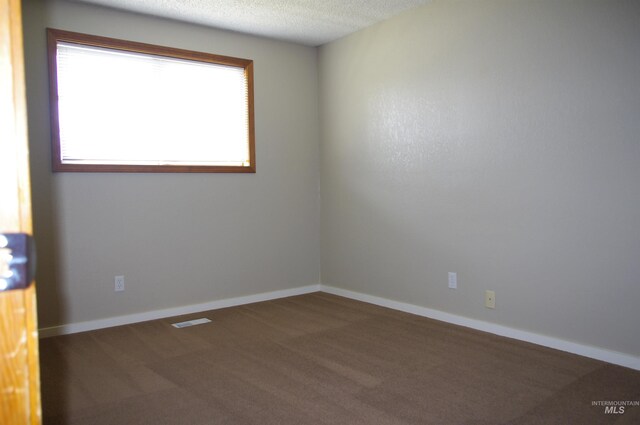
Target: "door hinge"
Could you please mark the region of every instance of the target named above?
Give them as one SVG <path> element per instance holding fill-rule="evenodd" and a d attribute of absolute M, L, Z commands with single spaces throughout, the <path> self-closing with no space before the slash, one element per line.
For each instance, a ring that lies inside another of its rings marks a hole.
<path fill-rule="evenodd" d="M 22 233 L 6 233 L 0 235 L 0 291 L 5 291 L 17 289 L 25 289 L 30 286 L 34 280 L 35 274 L 35 244 L 33 238 L 29 235 Z"/>

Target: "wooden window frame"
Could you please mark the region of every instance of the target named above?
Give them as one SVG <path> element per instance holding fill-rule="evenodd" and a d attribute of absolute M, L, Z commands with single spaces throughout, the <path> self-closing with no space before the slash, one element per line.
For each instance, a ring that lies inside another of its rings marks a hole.
<path fill-rule="evenodd" d="M 52 168 L 54 172 L 117 172 L 140 173 L 166 173 L 170 172 L 185 173 L 256 173 L 254 107 L 253 60 L 231 57 L 118 39 L 47 28 L 50 105 L 52 160 Z M 62 163 L 61 150 L 58 103 L 57 64 L 57 42 L 65 42 L 88 46 L 99 47 L 116 50 L 202 62 L 243 68 L 247 82 L 248 130 L 249 166 L 221 165 L 158 165 L 116 164 L 76 164 Z"/>

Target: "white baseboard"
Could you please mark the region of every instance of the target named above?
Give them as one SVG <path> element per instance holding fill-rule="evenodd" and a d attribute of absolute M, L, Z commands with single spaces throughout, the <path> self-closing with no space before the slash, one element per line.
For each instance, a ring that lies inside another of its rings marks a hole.
<path fill-rule="evenodd" d="M 534 333 L 448 313 L 411 304 L 396 301 L 343 289 L 322 284 L 321 291 L 332 294 L 381 306 L 470 328 L 531 343 L 607 362 L 634 369 L 640 371 L 640 358 L 635 356 L 605 349 L 581 344 L 553 337 L 546 336 Z"/>
<path fill-rule="evenodd" d="M 41 338 L 87 331 L 182 315 L 270 300 L 316 292 L 324 292 L 438 320 L 498 335 L 536 344 L 630 368 L 640 371 L 640 358 L 635 356 L 606 349 L 577 343 L 474 319 L 419 306 L 321 284 L 301 287 L 246 296 L 225 299 L 179 307 L 114 317 L 39 329 L 39 334 Z"/>
<path fill-rule="evenodd" d="M 44 338 L 93 330 L 164 318 L 189 314 L 258 302 L 299 295 L 320 291 L 321 285 L 317 284 L 289 289 L 281 290 L 246 296 L 217 300 L 209 302 L 178 307 L 120 316 L 103 319 L 75 323 L 38 329 L 40 338 Z"/>

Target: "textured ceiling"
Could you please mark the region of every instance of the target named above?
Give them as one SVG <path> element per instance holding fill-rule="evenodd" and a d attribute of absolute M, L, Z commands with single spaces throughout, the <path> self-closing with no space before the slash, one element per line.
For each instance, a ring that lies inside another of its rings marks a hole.
<path fill-rule="evenodd" d="M 79 2 L 90 3 L 151 15 L 173 19 L 294 42 L 312 46 L 324 44 L 391 17 L 410 8 L 427 3 L 431 0 L 74 0 Z"/>

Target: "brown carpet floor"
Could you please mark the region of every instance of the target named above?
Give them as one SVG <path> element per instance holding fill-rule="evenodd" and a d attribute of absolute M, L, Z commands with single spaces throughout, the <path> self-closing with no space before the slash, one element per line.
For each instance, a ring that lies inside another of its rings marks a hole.
<path fill-rule="evenodd" d="M 606 414 L 604 406 L 592 406 L 593 401 L 640 401 L 640 372 L 530 344 L 322 293 L 306 295 L 178 317 L 41 340 L 41 365 L 44 424 L 114 425 L 295 424 L 456 424 L 473 425 L 502 424 L 640 424 L 640 407 L 625 407 L 624 414 Z M 198 317 L 210 317 L 211 323 L 176 330 L 169 324 Z"/>

